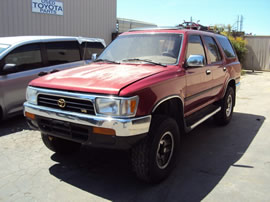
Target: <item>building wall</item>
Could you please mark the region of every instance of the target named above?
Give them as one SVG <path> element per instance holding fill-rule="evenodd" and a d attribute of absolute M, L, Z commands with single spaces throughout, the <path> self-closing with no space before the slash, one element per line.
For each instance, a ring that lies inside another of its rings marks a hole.
<path fill-rule="evenodd" d="M 270 36 L 246 36 L 245 38 L 247 41 L 247 46 L 248 52 L 245 58 L 244 67 L 245 69 L 258 70 L 270 70 Z"/>
<path fill-rule="evenodd" d="M 145 27 L 157 27 L 157 25 L 155 24 L 150 23 L 146 22 L 144 22 L 128 19 L 121 18 L 117 18 L 118 26 L 118 32 L 122 33 L 134 28 Z"/>
<path fill-rule="evenodd" d="M 96 37 L 105 39 L 107 45 L 111 40 L 111 36 L 112 32 L 115 32 L 116 26 L 116 0 L 59 0 L 63 2 L 64 12 L 63 16 L 36 13 L 32 13 L 32 0 L 0 0 L 0 36 L 36 35 L 52 35 L 75 36 Z"/>

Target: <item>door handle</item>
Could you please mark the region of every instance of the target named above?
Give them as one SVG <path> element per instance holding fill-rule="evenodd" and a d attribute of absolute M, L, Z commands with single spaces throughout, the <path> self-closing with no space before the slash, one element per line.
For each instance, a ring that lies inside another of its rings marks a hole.
<path fill-rule="evenodd" d="M 54 73 L 60 71 L 58 69 L 54 69 L 50 71 L 50 73 Z"/>
<path fill-rule="evenodd" d="M 227 69 L 226 67 L 223 67 L 223 68 L 224 73 Z"/>
<path fill-rule="evenodd" d="M 41 71 L 43 72 L 39 72 L 38 76 L 43 76 L 48 74 L 48 72 Z"/>
<path fill-rule="evenodd" d="M 209 75 L 211 74 L 211 70 L 207 69 L 209 70 L 206 70 L 206 74 Z"/>

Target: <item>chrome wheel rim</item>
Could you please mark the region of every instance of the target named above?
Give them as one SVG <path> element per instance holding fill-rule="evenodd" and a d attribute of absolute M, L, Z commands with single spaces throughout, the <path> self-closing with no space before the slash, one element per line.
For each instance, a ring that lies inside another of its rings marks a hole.
<path fill-rule="evenodd" d="M 174 147 L 174 140 L 173 136 L 171 132 L 168 131 L 164 133 L 160 139 L 158 147 L 156 154 L 156 162 L 159 168 L 162 169 L 166 168 L 169 164 L 172 156 L 173 155 Z"/>
<path fill-rule="evenodd" d="M 229 95 L 227 99 L 227 104 L 226 115 L 228 118 L 231 114 L 232 108 L 233 106 L 233 102 L 232 95 Z"/>

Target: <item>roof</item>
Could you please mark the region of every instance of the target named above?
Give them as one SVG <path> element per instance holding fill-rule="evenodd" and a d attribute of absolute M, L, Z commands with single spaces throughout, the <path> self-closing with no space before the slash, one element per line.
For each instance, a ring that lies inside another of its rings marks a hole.
<path fill-rule="evenodd" d="M 104 47 L 105 46 L 105 42 L 103 39 L 95 38 L 80 37 L 64 36 L 15 36 L 13 37 L 0 37 L 0 43 L 3 44 L 13 45 L 18 44 L 29 42 L 38 42 L 57 41 L 63 41 L 76 40 L 80 43 L 85 42 L 83 41 L 99 42 L 103 43 Z"/>
<path fill-rule="evenodd" d="M 183 28 L 184 27 L 169 26 L 167 27 L 143 27 L 131 29 L 128 31 L 140 31 L 155 30 L 182 30 Z"/>
<path fill-rule="evenodd" d="M 164 30 L 169 33 L 180 33 L 182 34 L 186 32 L 191 32 L 195 34 L 198 34 L 203 33 L 207 35 L 213 36 L 214 35 L 223 36 L 223 35 L 216 33 L 210 32 L 212 31 L 195 30 L 191 29 L 187 29 L 181 26 L 169 26 L 165 27 L 146 27 L 131 29 L 127 32 L 123 33 L 126 34 L 132 33 L 134 32 L 138 33 L 151 32 L 164 32 Z"/>

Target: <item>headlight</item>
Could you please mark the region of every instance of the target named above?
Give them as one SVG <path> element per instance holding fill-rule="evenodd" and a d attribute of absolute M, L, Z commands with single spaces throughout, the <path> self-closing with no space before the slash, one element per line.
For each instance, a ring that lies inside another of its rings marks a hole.
<path fill-rule="evenodd" d="M 33 104 L 37 104 L 37 90 L 36 90 L 31 87 L 27 87 L 26 95 L 26 99 L 29 103 Z"/>
<path fill-rule="evenodd" d="M 139 100 L 138 96 L 134 96 L 136 97 L 126 98 L 96 98 L 96 109 L 98 114 L 100 114 L 112 116 L 124 116 L 128 117 L 135 116 L 136 113 Z"/>

